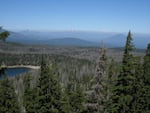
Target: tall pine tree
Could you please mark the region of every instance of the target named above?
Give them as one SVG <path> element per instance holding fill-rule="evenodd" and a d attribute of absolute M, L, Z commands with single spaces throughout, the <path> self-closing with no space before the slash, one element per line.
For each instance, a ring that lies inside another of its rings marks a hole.
<path fill-rule="evenodd" d="M 56 69 L 55 66 L 47 66 L 45 59 L 42 56 L 41 67 L 41 73 L 39 78 L 38 93 L 38 113 L 61 113 L 61 101 L 60 103 L 61 97 L 61 92 L 60 85 L 58 81 L 56 73 Z"/>
<path fill-rule="evenodd" d="M 91 101 L 88 105 L 89 111 L 91 108 L 93 112 L 94 111 L 97 113 L 106 113 L 107 111 L 107 103 L 109 94 L 108 93 L 108 80 L 107 65 L 107 60 L 106 55 L 105 51 L 106 52 L 104 47 L 100 48 L 100 55 L 98 63 L 96 76 L 95 76 L 93 81 L 94 81 L 93 87 L 93 91 L 90 94 L 90 98 L 94 101 Z"/>
<path fill-rule="evenodd" d="M 116 84 L 114 87 L 112 99 L 112 103 L 110 107 L 112 113 L 132 113 L 132 107 L 133 95 L 133 91 L 134 87 L 133 86 L 135 78 L 134 59 L 133 55 L 132 54 L 132 53 L 134 50 L 135 49 L 133 44 L 132 43 L 132 38 L 130 30 L 127 37 L 127 39 L 124 51 L 122 64 L 122 68 L 120 74 L 119 74 L 117 79 Z"/>

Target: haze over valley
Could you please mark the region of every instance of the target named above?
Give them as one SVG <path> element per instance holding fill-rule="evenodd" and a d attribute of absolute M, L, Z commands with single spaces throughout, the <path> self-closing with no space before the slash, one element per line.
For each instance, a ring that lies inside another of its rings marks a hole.
<path fill-rule="evenodd" d="M 45 31 L 31 31 L 27 30 L 25 31 L 16 32 L 12 32 L 7 40 L 7 41 L 12 42 L 16 42 L 26 44 L 43 44 L 50 45 L 69 46 L 100 46 L 101 41 L 102 42 L 107 46 L 105 47 L 111 48 L 120 47 L 124 47 L 126 38 L 126 33 L 105 32 L 84 31 Z M 133 42 L 137 48 L 144 49 L 146 48 L 146 46 L 150 40 L 150 34 L 135 33 L 135 35 L 133 32 Z"/>

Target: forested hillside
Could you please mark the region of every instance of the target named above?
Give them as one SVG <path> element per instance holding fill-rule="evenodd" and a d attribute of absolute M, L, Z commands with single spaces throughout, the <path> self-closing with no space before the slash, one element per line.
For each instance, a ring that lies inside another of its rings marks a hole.
<path fill-rule="evenodd" d="M 37 47 L 29 48 L 32 46 L 23 47 L 27 45 L 19 45 L 13 44 L 12 48 L 5 46 L 6 43 L 3 42 L 3 48 L 0 48 L 0 64 L 5 66 L 16 65 L 29 65 L 40 66 L 40 70 L 32 70 L 28 73 L 23 74 L 15 77 L 8 77 L 4 73 L 0 80 L 0 113 L 149 113 L 150 111 L 150 70 L 150 43 L 145 51 L 137 51 L 135 47 L 133 42 L 133 38 L 130 30 L 127 36 L 126 43 L 125 47 L 120 49 L 106 49 L 102 43 L 100 48 L 76 48 L 74 47 L 65 49 L 63 48 L 53 47 L 56 51 L 46 46 L 43 52 L 41 49 L 43 47 Z M 24 48 L 24 51 L 19 50 L 17 46 Z M 64 50 L 61 55 L 60 48 Z M 99 54 L 94 57 L 94 53 Z M 115 52 L 119 52 L 116 54 Z"/>

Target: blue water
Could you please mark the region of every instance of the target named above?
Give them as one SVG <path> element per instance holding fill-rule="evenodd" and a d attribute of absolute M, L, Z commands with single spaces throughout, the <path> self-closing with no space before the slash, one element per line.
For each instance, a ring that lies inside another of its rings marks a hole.
<path fill-rule="evenodd" d="M 5 70 L 5 74 L 8 76 L 14 76 L 25 73 L 29 72 L 31 69 L 29 68 L 8 68 Z M 0 76 L 1 76 L 1 75 L 0 74 Z"/>

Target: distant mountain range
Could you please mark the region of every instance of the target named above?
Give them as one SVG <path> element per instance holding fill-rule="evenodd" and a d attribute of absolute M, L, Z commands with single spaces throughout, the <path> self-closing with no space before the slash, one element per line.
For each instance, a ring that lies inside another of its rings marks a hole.
<path fill-rule="evenodd" d="M 7 41 L 11 42 L 15 42 L 25 44 L 39 44 L 43 45 L 42 44 L 60 46 L 83 46 L 81 47 L 88 46 L 97 46 L 100 44 L 98 43 L 89 41 L 77 38 L 70 37 L 54 38 L 51 37 L 49 38 L 43 36 L 43 37 L 39 35 L 39 36 L 30 35 L 26 35 L 18 33 L 14 33 L 15 32 L 11 33 L 11 34 L 7 40 Z"/>
<path fill-rule="evenodd" d="M 23 31 L 19 32 L 10 32 L 11 34 L 7 40 L 7 41 L 14 42 L 29 44 L 41 44 L 54 45 L 73 46 L 99 46 L 102 40 L 107 47 L 124 47 L 126 39 L 127 34 L 121 33 L 102 32 L 95 32 L 77 31 L 53 31 L 47 32 L 29 31 Z M 150 43 L 150 34 L 141 34 L 133 33 L 133 43 L 135 44 L 136 48 L 146 48 L 148 43 Z"/>

